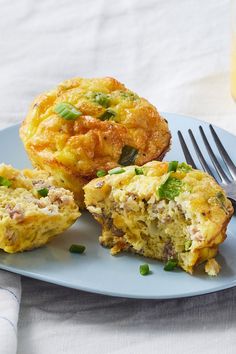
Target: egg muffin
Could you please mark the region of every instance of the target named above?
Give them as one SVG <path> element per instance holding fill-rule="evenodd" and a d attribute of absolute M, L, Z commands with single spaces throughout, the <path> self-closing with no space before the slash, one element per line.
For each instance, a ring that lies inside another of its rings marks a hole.
<path fill-rule="evenodd" d="M 62 188 L 55 187 L 53 179 L 46 171 L 28 170 L 19 171 L 8 165 L 0 164 L 0 248 L 9 253 L 19 252 L 39 247 L 45 244 L 55 236 L 62 232 L 71 226 L 80 215 L 78 207 L 73 198 L 73 194 L 69 191 Z"/>
<path fill-rule="evenodd" d="M 88 209 L 102 226 L 102 235 L 99 242 L 105 246 L 111 248 L 111 255 L 117 254 L 122 251 L 129 251 L 166 262 L 165 269 L 170 270 L 178 265 L 187 272 L 192 273 L 195 266 L 214 257 L 217 253 L 219 244 L 223 242 L 226 236 L 226 229 L 233 212 L 233 208 L 225 193 L 212 177 L 201 171 L 193 169 L 189 165 L 175 161 L 169 162 L 162 162 L 154 161 L 141 166 L 120 167 L 110 170 L 106 176 L 93 180 L 84 187 L 85 193 L 85 202 Z M 212 275 L 216 275 L 217 271 L 216 262 L 207 262 L 206 271 Z"/>
<path fill-rule="evenodd" d="M 58 185 L 72 190 L 80 207 L 84 205 L 83 185 L 95 177 L 97 171 L 102 169 L 106 171 L 120 165 L 143 164 L 154 159 L 161 159 L 169 148 L 171 135 L 166 120 L 160 116 L 155 107 L 146 100 L 128 89 L 114 78 L 106 77 L 105 78 L 89 79 L 76 78 L 63 82 L 56 88 L 37 97 L 34 101 L 20 129 L 20 136 L 33 166 L 47 171 L 53 175 Z"/>

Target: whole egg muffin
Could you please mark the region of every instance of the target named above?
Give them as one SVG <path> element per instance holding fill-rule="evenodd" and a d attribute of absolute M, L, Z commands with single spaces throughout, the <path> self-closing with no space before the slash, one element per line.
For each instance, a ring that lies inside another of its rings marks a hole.
<path fill-rule="evenodd" d="M 0 164 L 0 248 L 9 253 L 19 252 L 39 247 L 45 244 L 57 235 L 61 233 L 71 226 L 80 215 L 78 207 L 73 198 L 73 193 L 63 188 L 55 187 L 53 179 L 47 172 L 36 170 L 27 170 L 19 171 L 8 165 Z"/>
<path fill-rule="evenodd" d="M 55 179 L 57 184 L 72 191 L 78 204 L 83 207 L 84 201 L 83 186 L 96 176 L 98 170 L 106 171 L 120 165 L 141 165 L 154 159 L 162 159 L 165 153 L 169 148 L 171 136 L 166 120 L 160 116 L 155 107 L 146 100 L 128 89 L 114 78 L 106 77 L 104 78 L 90 79 L 76 78 L 63 82 L 55 89 L 40 95 L 35 99 L 20 129 L 20 135 L 32 164 L 39 169 L 47 170 Z"/>
<path fill-rule="evenodd" d="M 85 202 L 88 209 L 102 226 L 102 234 L 100 238 L 100 243 L 105 246 L 111 248 L 111 253 L 115 254 L 122 251 L 134 252 L 144 256 L 154 258 L 166 262 L 166 270 L 170 270 L 178 265 L 186 271 L 192 273 L 195 266 L 207 260 L 205 270 L 210 275 L 216 275 L 219 271 L 220 267 L 213 257 L 217 254 L 219 244 L 223 242 L 226 236 L 226 229 L 233 212 L 233 208 L 223 189 L 218 185 L 212 177 L 201 171 L 193 169 L 189 165 L 175 161 L 169 163 L 153 161 L 141 167 L 136 166 L 122 167 L 110 170 L 106 176 L 93 180 L 84 187 L 85 193 Z"/>

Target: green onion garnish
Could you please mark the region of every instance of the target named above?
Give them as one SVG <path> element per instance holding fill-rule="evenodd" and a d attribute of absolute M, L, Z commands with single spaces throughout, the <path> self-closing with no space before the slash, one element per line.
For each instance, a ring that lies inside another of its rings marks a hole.
<path fill-rule="evenodd" d="M 126 145 L 124 147 L 123 145 L 122 152 L 120 158 L 118 162 L 119 164 L 125 166 L 132 165 L 135 161 L 136 157 L 138 153 L 138 150 L 132 146 Z"/>
<path fill-rule="evenodd" d="M 216 198 L 223 202 L 225 201 L 225 198 L 223 193 L 221 192 L 217 192 L 216 194 Z"/>
<path fill-rule="evenodd" d="M 98 178 L 99 177 L 102 177 L 106 175 L 108 173 L 104 170 L 98 170 L 96 174 Z"/>
<path fill-rule="evenodd" d="M 191 247 L 192 243 L 192 241 L 190 240 L 186 240 L 184 244 L 185 251 L 189 251 Z"/>
<path fill-rule="evenodd" d="M 106 108 L 109 107 L 110 101 L 109 96 L 107 94 L 100 92 L 94 92 L 92 95 L 93 100 L 97 103 Z"/>
<path fill-rule="evenodd" d="M 111 175 L 116 174 L 120 174 L 125 172 L 125 169 L 124 169 L 120 167 L 115 167 L 117 168 L 114 168 L 108 171 L 108 174 Z"/>
<path fill-rule="evenodd" d="M 80 116 L 83 114 L 74 106 L 69 103 L 63 102 L 62 103 L 58 103 L 55 107 L 55 112 L 60 115 L 60 116 L 66 120 L 75 120 Z"/>
<path fill-rule="evenodd" d="M 157 192 L 160 198 L 163 199 L 174 200 L 174 198 L 178 196 L 180 193 L 182 189 L 182 181 L 176 178 L 169 176 L 166 181 L 162 184 L 159 187 Z"/>
<path fill-rule="evenodd" d="M 140 264 L 139 270 L 140 274 L 144 276 L 149 274 L 150 272 L 149 265 L 147 264 L 142 264 L 141 266 Z"/>
<path fill-rule="evenodd" d="M 127 91 L 120 91 L 120 96 L 125 99 L 128 99 L 132 101 L 137 100 L 139 97 L 135 94 L 133 92 Z"/>
<path fill-rule="evenodd" d="M 12 183 L 11 181 L 1 176 L 0 177 L 0 186 L 10 187 Z"/>
<path fill-rule="evenodd" d="M 144 173 L 142 168 L 140 168 L 136 167 L 135 170 L 135 174 L 138 175 L 143 175 Z"/>
<path fill-rule="evenodd" d="M 224 194 L 221 192 L 217 192 L 216 195 L 216 200 L 217 202 L 227 215 L 228 211 L 225 205 L 225 200 L 226 202 Z"/>
<path fill-rule="evenodd" d="M 49 190 L 47 188 L 44 188 L 37 190 L 38 194 L 43 197 L 46 197 L 48 194 Z"/>
<path fill-rule="evenodd" d="M 177 260 L 171 259 L 169 259 L 166 263 L 164 267 L 165 272 L 166 271 L 170 271 L 174 270 L 177 266 L 178 264 Z"/>
<path fill-rule="evenodd" d="M 169 163 L 168 168 L 168 172 L 176 172 L 178 165 L 178 161 L 172 161 L 170 162 Z"/>
<path fill-rule="evenodd" d="M 184 172 L 188 172 L 193 170 L 192 167 L 184 162 L 183 162 L 177 165 L 179 166 L 176 168 L 180 171 Z"/>
<path fill-rule="evenodd" d="M 108 109 L 98 118 L 103 121 L 112 119 L 116 116 L 116 112 L 112 111 L 114 110 Z"/>
<path fill-rule="evenodd" d="M 72 244 L 69 249 L 70 252 L 73 253 L 77 253 L 81 254 L 85 251 L 86 247 L 82 245 L 76 244 Z"/>

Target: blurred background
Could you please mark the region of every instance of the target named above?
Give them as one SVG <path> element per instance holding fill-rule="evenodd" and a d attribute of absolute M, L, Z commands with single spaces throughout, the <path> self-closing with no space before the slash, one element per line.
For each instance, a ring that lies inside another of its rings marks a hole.
<path fill-rule="evenodd" d="M 0 33 L 1 44 L 0 67 L 0 93 L 1 97 L 0 128 L 22 120 L 26 114 L 30 103 L 36 95 L 55 86 L 62 80 L 76 76 L 88 77 L 113 76 L 157 106 L 158 110 L 192 115 L 204 120 L 213 121 L 219 126 L 231 130 L 233 125 L 236 130 L 236 107 L 231 97 L 229 72 L 230 68 L 230 0 L 148 0 L 144 1 L 132 0 L 109 1 L 105 0 L 56 0 L 35 1 L 31 0 L 11 1 L 0 0 L 1 10 Z"/>

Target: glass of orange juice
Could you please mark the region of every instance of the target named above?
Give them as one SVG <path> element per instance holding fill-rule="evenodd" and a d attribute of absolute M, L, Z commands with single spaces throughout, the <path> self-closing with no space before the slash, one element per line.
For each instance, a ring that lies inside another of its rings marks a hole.
<path fill-rule="evenodd" d="M 232 47 L 231 66 L 231 90 L 233 98 L 236 100 L 236 0 L 232 0 L 232 5 L 231 9 L 232 13 L 231 12 L 232 21 L 232 25 L 231 23 L 232 29 Z"/>

